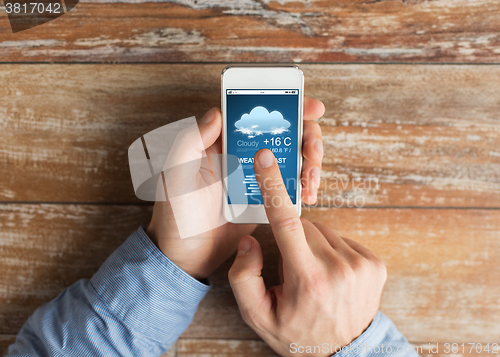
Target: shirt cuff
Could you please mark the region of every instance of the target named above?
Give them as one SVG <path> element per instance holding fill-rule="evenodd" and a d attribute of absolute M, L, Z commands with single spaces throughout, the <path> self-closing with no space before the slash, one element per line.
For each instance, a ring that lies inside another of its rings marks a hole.
<path fill-rule="evenodd" d="M 392 356 L 418 356 L 406 339 L 396 328 L 390 319 L 385 315 L 379 311 L 370 325 L 361 335 L 333 356 L 336 357 L 351 357 Z"/>
<path fill-rule="evenodd" d="M 149 238 L 141 226 L 109 257 L 90 281 L 95 291 L 102 301 L 109 306 L 110 310 L 129 327 L 154 340 L 161 341 L 176 339 L 190 324 L 199 304 L 211 287 L 197 280 L 185 272 L 163 254 Z"/>

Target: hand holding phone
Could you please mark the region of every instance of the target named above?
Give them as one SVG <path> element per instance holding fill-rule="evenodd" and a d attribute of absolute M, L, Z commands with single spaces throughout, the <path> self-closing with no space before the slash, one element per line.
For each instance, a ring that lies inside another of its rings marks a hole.
<path fill-rule="evenodd" d="M 186 206 L 183 210 L 189 214 L 185 222 L 174 219 L 170 201 L 157 201 L 154 207 L 152 220 L 147 230 L 147 234 L 166 256 L 176 263 L 179 267 L 198 279 L 206 277 L 210 274 L 235 251 L 239 240 L 242 235 L 252 233 L 256 225 L 244 225 L 228 223 L 218 226 L 220 212 L 215 210 L 216 203 L 220 202 L 223 195 L 222 182 L 218 181 L 209 188 L 214 192 L 212 196 L 200 195 L 196 189 L 192 190 L 194 194 L 190 198 L 181 204 Z M 321 130 L 316 120 L 322 116 L 325 109 L 323 103 L 316 99 L 304 97 L 303 151 L 302 180 L 302 199 L 308 203 L 314 203 L 316 192 L 318 187 L 314 179 L 314 170 L 319 183 L 319 171 L 323 154 L 316 149 L 316 143 L 321 143 Z M 212 108 L 197 122 L 204 147 L 197 148 L 190 142 L 182 142 L 178 150 L 188 156 L 202 156 L 202 150 L 208 156 L 221 154 L 222 150 L 220 138 L 223 131 L 222 114 L 218 108 Z M 178 225 L 185 224 L 195 225 L 198 221 L 196 213 L 206 211 L 213 213 L 217 216 L 214 222 L 213 229 L 202 234 L 202 237 L 181 239 Z M 200 188 L 207 187 L 212 183 L 212 177 L 221 177 L 221 173 L 214 172 L 212 176 L 204 174 L 202 166 L 196 172 L 192 172 L 188 175 L 196 182 L 200 183 Z M 223 169 L 213 164 L 210 168 L 215 171 Z"/>

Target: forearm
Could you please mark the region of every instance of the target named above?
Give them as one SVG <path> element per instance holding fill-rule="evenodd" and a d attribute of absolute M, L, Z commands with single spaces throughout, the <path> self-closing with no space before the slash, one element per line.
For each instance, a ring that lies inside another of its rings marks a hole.
<path fill-rule="evenodd" d="M 166 351 L 177 339 L 191 322 L 199 302 L 210 288 L 188 275 L 169 260 L 149 239 L 141 228 L 128 238 L 126 242 L 113 253 L 94 276 L 89 280 L 81 280 L 65 290 L 55 299 L 41 307 L 29 318 L 19 333 L 15 343 L 9 347 L 9 355 L 77 355 L 108 356 L 157 356 Z"/>

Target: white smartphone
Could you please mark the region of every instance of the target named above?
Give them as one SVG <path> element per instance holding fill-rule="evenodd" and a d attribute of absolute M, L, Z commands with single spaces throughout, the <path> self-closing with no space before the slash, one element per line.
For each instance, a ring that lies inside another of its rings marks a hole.
<path fill-rule="evenodd" d="M 259 149 L 266 148 L 273 152 L 278 162 L 287 191 L 299 215 L 301 214 L 301 183 L 303 114 L 304 80 L 303 73 L 299 66 L 229 66 L 223 70 L 221 78 L 221 95 L 223 119 L 223 155 L 224 211 L 225 219 L 234 223 L 268 223 L 261 192 L 256 181 L 253 164 L 254 156 Z M 239 174 L 232 174 L 238 168 Z"/>

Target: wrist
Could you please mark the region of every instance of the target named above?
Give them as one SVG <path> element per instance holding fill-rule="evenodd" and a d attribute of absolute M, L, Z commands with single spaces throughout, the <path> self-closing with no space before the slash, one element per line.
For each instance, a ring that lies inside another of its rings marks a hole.
<path fill-rule="evenodd" d="M 208 267 L 200 266 L 199 262 L 191 256 L 189 253 L 177 254 L 175 250 L 184 249 L 181 245 L 174 245 L 168 244 L 169 237 L 161 237 L 153 223 L 151 223 L 145 232 L 152 242 L 169 260 L 186 273 L 201 282 L 208 285 L 208 277 L 213 270 Z"/>

